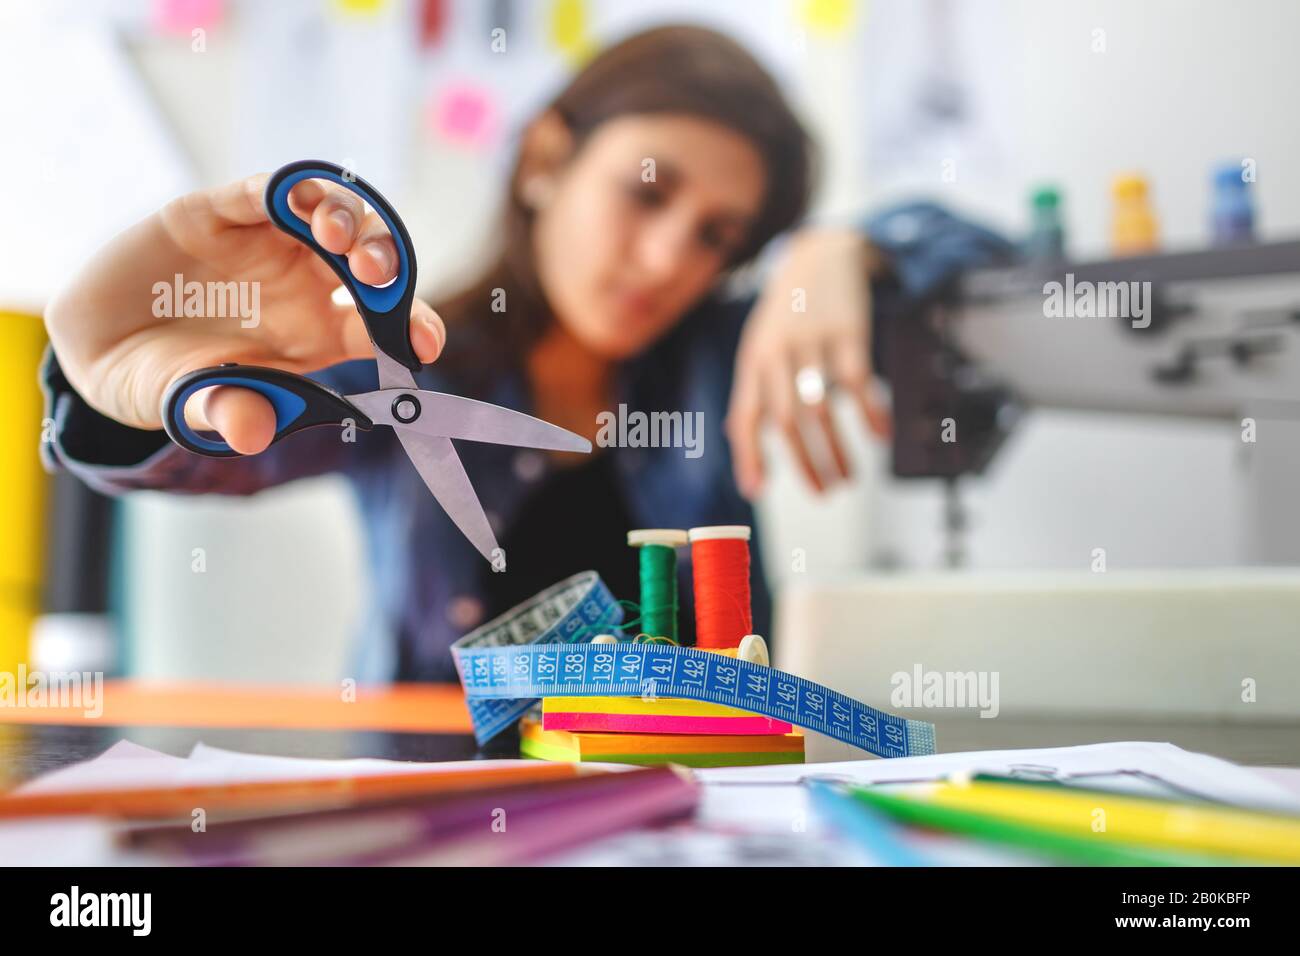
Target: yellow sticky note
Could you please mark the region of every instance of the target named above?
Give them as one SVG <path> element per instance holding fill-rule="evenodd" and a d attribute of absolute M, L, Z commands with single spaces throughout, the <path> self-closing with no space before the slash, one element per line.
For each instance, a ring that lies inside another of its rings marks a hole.
<path fill-rule="evenodd" d="M 801 19 L 805 25 L 816 32 L 828 35 L 840 34 L 846 31 L 852 23 L 856 4 L 855 0 L 799 0 Z"/>
<path fill-rule="evenodd" d="M 572 63 L 579 65 L 594 52 L 595 44 L 590 35 L 586 0 L 554 0 L 549 17 L 549 40 Z"/>
<path fill-rule="evenodd" d="M 375 16 L 383 9 L 388 0 L 335 0 L 336 6 L 340 12 L 354 16 Z"/>

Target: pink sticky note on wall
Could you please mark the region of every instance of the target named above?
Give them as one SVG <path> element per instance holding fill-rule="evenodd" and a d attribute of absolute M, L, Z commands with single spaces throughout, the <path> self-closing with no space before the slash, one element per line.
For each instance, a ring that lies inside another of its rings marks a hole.
<path fill-rule="evenodd" d="M 435 96 L 430 108 L 430 124 L 436 133 L 447 140 L 461 145 L 480 148 L 489 144 L 495 136 L 498 126 L 498 110 L 493 96 L 486 89 L 467 83 L 458 83 L 447 86 Z"/>
<path fill-rule="evenodd" d="M 214 26 L 221 20 L 222 0 L 155 0 L 153 21 L 156 29 L 161 33 L 189 35 L 196 28 L 208 29 Z"/>

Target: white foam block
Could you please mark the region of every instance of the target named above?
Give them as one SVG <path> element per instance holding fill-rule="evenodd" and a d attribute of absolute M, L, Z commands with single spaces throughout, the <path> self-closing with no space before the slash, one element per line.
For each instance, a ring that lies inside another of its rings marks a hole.
<path fill-rule="evenodd" d="M 1235 569 L 1223 570 L 916 574 L 865 576 L 839 582 L 786 587 L 778 598 L 775 665 L 885 709 L 895 709 L 899 688 L 915 684 L 916 672 L 997 674 L 998 715 L 1150 716 L 1274 721 L 1300 718 L 1300 570 Z M 979 716 L 978 706 L 942 711 L 942 717 Z"/>

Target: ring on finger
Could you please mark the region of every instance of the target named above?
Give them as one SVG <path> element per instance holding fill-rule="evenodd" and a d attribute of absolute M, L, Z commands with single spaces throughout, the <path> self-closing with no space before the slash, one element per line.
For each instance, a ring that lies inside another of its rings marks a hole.
<path fill-rule="evenodd" d="M 817 405 L 824 401 L 827 389 L 825 376 L 820 367 L 814 364 L 809 364 L 800 368 L 795 375 L 795 388 L 801 402 L 806 405 L 813 406 Z"/>

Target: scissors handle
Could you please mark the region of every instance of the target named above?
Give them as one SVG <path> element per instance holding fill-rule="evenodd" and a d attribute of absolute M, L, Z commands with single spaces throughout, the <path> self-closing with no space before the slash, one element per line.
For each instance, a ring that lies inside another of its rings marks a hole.
<path fill-rule="evenodd" d="M 163 423 L 168 436 L 177 444 L 192 452 L 210 457 L 229 458 L 241 455 L 222 440 L 199 433 L 187 423 L 184 412 L 187 400 L 200 389 L 221 385 L 229 385 L 250 389 L 261 394 L 271 402 L 276 414 L 276 429 L 272 443 L 306 428 L 329 424 L 341 426 L 350 422 L 367 431 L 373 426 L 372 420 L 341 395 L 326 386 L 304 377 L 277 369 L 228 363 L 196 370 L 177 379 L 166 392 L 163 403 Z"/>
<path fill-rule="evenodd" d="M 375 346 L 413 372 L 418 372 L 422 366 L 410 341 L 409 322 L 416 280 L 416 260 L 412 242 L 404 224 L 391 204 L 369 184 L 341 166 L 326 161 L 305 160 L 288 164 L 275 172 L 267 182 L 265 200 L 270 219 L 280 229 L 308 246 L 330 265 L 352 297 Z M 384 287 L 365 285 L 353 275 L 345 256 L 329 252 L 312 237 L 310 224 L 290 209 L 289 194 L 294 186 L 306 179 L 319 179 L 334 182 L 358 196 L 371 207 L 385 223 L 395 244 L 399 260 L 397 278 Z"/>

